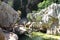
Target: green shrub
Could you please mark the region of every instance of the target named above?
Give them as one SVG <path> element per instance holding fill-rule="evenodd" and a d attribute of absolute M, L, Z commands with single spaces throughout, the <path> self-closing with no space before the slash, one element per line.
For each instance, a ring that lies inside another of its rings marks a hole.
<path fill-rule="evenodd" d="M 54 2 L 51 0 L 44 0 L 44 1 L 38 4 L 38 6 L 39 10 L 43 9 L 47 7 Z"/>

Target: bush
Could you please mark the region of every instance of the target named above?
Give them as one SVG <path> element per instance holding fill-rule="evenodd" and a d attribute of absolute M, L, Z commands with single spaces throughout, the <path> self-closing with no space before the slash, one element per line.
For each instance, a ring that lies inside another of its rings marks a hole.
<path fill-rule="evenodd" d="M 39 10 L 43 9 L 47 7 L 54 2 L 51 0 L 44 0 L 44 1 L 38 4 L 38 6 Z"/>

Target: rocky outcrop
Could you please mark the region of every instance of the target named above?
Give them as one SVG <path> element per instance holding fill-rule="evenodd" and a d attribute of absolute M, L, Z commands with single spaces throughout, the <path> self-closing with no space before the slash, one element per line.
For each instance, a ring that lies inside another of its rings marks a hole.
<path fill-rule="evenodd" d="M 60 23 L 60 4 L 52 3 L 54 4 L 52 4 L 46 8 L 41 10 L 40 12 L 36 13 L 32 13 L 30 16 L 28 15 L 30 18 L 30 20 L 36 21 L 38 22 L 39 21 L 40 22 L 42 22 L 42 27 L 47 27 L 47 33 L 49 34 L 50 31 L 50 34 L 57 34 L 58 33 L 59 35 L 60 25 L 59 27 Z M 37 21 L 37 18 L 39 20 Z"/>

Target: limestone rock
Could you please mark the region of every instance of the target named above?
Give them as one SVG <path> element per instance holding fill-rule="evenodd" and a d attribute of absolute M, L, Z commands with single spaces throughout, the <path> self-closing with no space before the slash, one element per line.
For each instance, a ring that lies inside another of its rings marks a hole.
<path fill-rule="evenodd" d="M 43 11 L 42 9 L 43 16 L 42 14 L 42 22 L 46 24 L 47 22 L 49 24 L 49 28 L 47 28 L 47 33 L 49 34 L 55 34 L 56 35 L 58 30 L 57 29 L 59 25 L 58 22 L 59 24 L 59 17 L 60 19 L 59 15 L 60 11 L 59 13 L 60 9 L 59 11 L 60 7 L 59 4 L 54 3 L 52 4 L 47 8 Z M 51 33 L 49 33 L 49 32 L 50 32 Z"/>
<path fill-rule="evenodd" d="M 41 10 L 41 11 L 37 13 L 32 13 L 30 16 L 31 21 L 32 20 L 36 20 L 36 18 L 40 19 L 41 18 L 42 19 L 38 22 L 42 22 L 42 28 L 44 25 L 44 27 L 48 26 L 47 29 L 47 33 L 50 32 L 50 34 L 55 34 L 59 32 L 58 30 L 56 29 L 60 28 L 60 4 L 52 3 L 54 4 L 52 4 L 46 8 Z M 38 17 L 37 18 L 37 16 L 38 16 Z M 42 17 L 40 17 L 40 16 L 41 16 Z M 46 25 L 45 26 L 45 24 L 46 24 Z M 60 29 L 59 29 L 59 30 L 60 30 Z M 60 34 L 60 33 L 59 33 L 59 34 Z"/>

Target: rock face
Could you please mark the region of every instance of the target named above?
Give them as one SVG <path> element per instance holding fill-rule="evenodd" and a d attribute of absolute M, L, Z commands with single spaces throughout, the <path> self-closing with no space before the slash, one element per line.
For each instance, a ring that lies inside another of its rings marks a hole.
<path fill-rule="evenodd" d="M 41 12 L 43 12 L 42 19 L 42 20 L 44 23 L 48 23 L 50 27 L 47 29 L 47 33 L 50 34 L 59 34 L 59 32 L 58 28 L 60 28 L 59 26 L 60 24 L 60 14 L 59 16 L 60 12 L 60 4 L 52 3 L 54 4 L 52 4 L 47 8 L 42 10 Z"/>
<path fill-rule="evenodd" d="M 57 32 L 58 24 L 59 20 L 58 22 L 58 16 L 57 18 L 58 14 L 58 4 L 54 3 L 55 4 L 52 4 L 47 8 L 43 11 L 42 20 L 42 22 L 49 25 L 48 27 L 49 27 L 47 30 L 48 35 L 50 31 L 50 34 L 56 34 Z"/>
<path fill-rule="evenodd" d="M 60 34 L 59 30 L 60 30 L 60 4 L 56 4 L 56 3 L 51 4 L 50 6 L 48 6 L 47 8 L 41 10 L 39 13 L 34 13 L 34 14 L 33 13 L 30 15 L 31 16 L 31 18 L 33 20 L 35 19 L 36 20 L 36 18 L 39 19 L 40 21 L 39 22 L 41 21 L 42 22 L 42 26 L 46 27 L 47 26 L 49 27 L 47 28 L 47 33 L 49 34 L 50 31 L 50 34 L 57 34 L 57 33 Z M 32 16 L 32 14 L 34 15 Z M 40 16 L 41 18 L 39 18 Z M 38 16 L 38 17 L 37 16 Z M 41 20 L 40 20 L 41 19 Z M 46 25 L 45 25 L 46 24 Z"/>
<path fill-rule="evenodd" d="M 0 26 L 3 27 L 12 27 L 13 24 L 15 24 L 18 18 L 18 13 L 11 7 L 7 4 L 3 2 L 2 2 L 0 6 Z"/>

